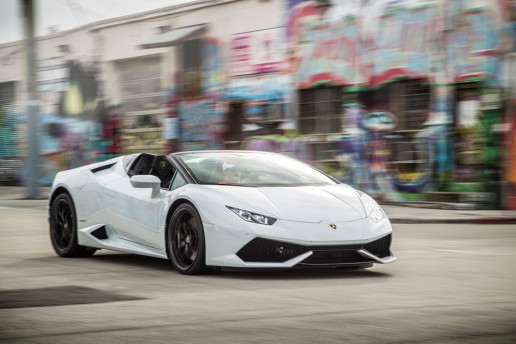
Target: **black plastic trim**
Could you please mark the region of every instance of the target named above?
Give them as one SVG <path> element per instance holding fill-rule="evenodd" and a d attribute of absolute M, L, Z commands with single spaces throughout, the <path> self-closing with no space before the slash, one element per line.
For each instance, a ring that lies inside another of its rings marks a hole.
<path fill-rule="evenodd" d="M 108 164 L 91 169 L 92 174 L 93 173 L 97 173 L 104 170 L 108 169 L 114 166 L 117 163 L 112 163 Z"/>

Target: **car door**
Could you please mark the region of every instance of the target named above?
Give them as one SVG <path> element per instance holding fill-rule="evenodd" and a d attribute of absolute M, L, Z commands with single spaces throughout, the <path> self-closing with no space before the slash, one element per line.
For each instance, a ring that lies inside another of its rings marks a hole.
<path fill-rule="evenodd" d="M 167 185 L 162 185 L 161 191 L 158 196 L 152 197 L 152 190 L 149 188 L 136 188 L 131 185 L 129 175 L 114 181 L 107 186 L 106 193 L 113 197 L 109 211 L 111 215 L 110 223 L 122 239 L 135 243 L 159 250 L 163 250 L 163 235 L 161 229 L 161 224 L 170 200 L 170 193 L 169 186 L 176 169 L 170 160 L 164 157 L 159 157 L 159 161 L 155 161 L 155 165 L 162 169 L 166 165 L 167 170 L 172 174 L 168 180 Z M 154 174 L 151 169 L 149 173 Z"/>

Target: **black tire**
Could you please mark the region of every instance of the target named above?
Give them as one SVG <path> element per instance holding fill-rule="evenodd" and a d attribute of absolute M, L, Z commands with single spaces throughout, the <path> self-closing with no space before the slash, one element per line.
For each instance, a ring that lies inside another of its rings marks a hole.
<path fill-rule="evenodd" d="M 168 227 L 166 244 L 169 257 L 176 270 L 185 275 L 194 275 L 207 273 L 210 269 L 206 266 L 205 259 L 205 244 L 204 231 L 201 218 L 194 206 L 188 203 L 184 203 L 177 208 L 173 214 Z"/>
<path fill-rule="evenodd" d="M 97 249 L 78 245 L 77 221 L 75 208 L 71 196 L 67 193 L 62 193 L 55 198 L 50 207 L 50 234 L 52 245 L 56 253 L 62 257 L 87 257 L 93 255 Z"/>

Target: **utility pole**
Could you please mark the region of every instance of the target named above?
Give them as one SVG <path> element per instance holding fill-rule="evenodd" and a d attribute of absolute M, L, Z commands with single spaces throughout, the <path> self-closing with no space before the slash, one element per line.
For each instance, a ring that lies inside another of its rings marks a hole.
<path fill-rule="evenodd" d="M 26 194 L 27 198 L 39 198 L 39 169 L 38 124 L 39 120 L 38 116 L 39 108 L 39 103 L 36 84 L 36 50 L 34 36 L 34 5 L 33 0 L 22 0 L 24 20 L 25 34 L 26 68 L 27 92 L 26 103 L 26 109 L 28 128 L 28 133 L 27 137 L 28 141 L 27 174 L 27 183 Z"/>

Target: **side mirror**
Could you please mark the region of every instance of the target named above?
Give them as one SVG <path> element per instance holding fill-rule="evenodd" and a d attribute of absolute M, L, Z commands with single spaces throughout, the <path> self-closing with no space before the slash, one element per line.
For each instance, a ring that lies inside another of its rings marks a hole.
<path fill-rule="evenodd" d="M 151 188 L 152 190 L 152 197 L 156 197 L 160 192 L 160 188 L 161 180 L 157 177 L 153 175 L 135 175 L 130 178 L 130 182 L 133 187 L 136 188 Z"/>

